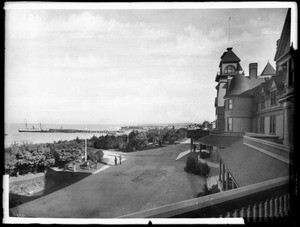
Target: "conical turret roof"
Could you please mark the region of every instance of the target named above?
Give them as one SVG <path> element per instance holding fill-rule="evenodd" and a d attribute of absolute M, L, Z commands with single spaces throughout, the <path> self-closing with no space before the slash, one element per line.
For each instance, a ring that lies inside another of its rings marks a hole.
<path fill-rule="evenodd" d="M 222 56 L 221 55 L 221 60 L 220 64 L 223 63 L 239 62 L 240 62 L 240 60 L 232 50 L 231 46 L 230 48 L 227 48 L 227 52 L 224 52 Z"/>
<path fill-rule="evenodd" d="M 276 72 L 272 65 L 268 62 L 261 74 L 260 76 L 265 76 L 276 75 Z"/>

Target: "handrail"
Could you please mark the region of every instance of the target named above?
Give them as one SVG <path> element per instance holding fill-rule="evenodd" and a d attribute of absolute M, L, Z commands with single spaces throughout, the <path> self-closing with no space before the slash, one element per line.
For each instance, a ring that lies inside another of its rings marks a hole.
<path fill-rule="evenodd" d="M 245 135 L 244 138 L 245 139 L 256 142 L 266 145 L 279 149 L 286 151 L 284 152 L 289 152 L 290 150 L 289 148 L 281 144 L 272 142 L 265 140 L 257 138 L 252 137 Z"/>
<path fill-rule="evenodd" d="M 270 180 L 242 187 L 205 196 L 193 199 L 183 201 L 155 208 L 118 217 L 116 218 L 164 218 L 173 217 L 186 214 L 190 212 L 197 211 L 201 214 L 200 210 L 204 210 L 205 208 L 214 207 L 216 208 L 217 206 L 225 203 L 229 203 L 235 200 L 244 198 L 248 196 L 250 197 L 258 193 L 282 186 L 288 185 L 289 181 L 289 177 L 287 176 Z"/>

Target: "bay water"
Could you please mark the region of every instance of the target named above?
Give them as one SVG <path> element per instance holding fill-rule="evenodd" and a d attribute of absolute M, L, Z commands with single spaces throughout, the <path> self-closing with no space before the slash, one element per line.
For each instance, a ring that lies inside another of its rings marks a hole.
<path fill-rule="evenodd" d="M 107 134 L 103 133 L 56 133 L 52 133 L 42 132 L 44 133 L 36 132 L 19 132 L 18 129 L 21 128 L 25 128 L 25 124 L 13 123 L 5 123 L 5 139 L 4 137 L 5 144 L 5 148 L 15 142 L 18 143 L 26 142 L 29 143 L 50 143 L 55 141 L 64 140 L 72 140 L 77 138 L 77 137 L 81 139 L 90 138 L 94 136 L 100 137 Z M 42 124 L 42 128 L 61 129 L 61 128 L 65 129 L 100 130 L 118 130 L 122 127 L 115 125 L 94 125 L 88 124 L 90 125 L 82 124 Z M 39 129 L 39 124 L 27 124 L 28 128 L 32 128 L 32 126 Z"/>

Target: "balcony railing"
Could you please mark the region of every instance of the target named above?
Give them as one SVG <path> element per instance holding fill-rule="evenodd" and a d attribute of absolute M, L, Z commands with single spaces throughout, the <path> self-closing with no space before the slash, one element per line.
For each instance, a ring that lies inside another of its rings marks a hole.
<path fill-rule="evenodd" d="M 255 149 L 282 161 L 289 164 L 290 162 L 292 165 L 292 158 L 291 156 L 293 152 L 293 150 L 281 144 L 273 142 L 267 140 L 259 138 L 257 134 L 251 133 L 247 133 L 244 137 L 244 144 Z M 269 137 L 265 135 L 263 138 Z M 274 138 L 276 139 L 276 135 Z"/>
<path fill-rule="evenodd" d="M 289 192 L 289 177 L 282 177 L 250 185 L 201 197 L 180 202 L 148 210 L 122 216 L 117 218 L 202 218 L 225 217 L 241 217 L 250 222 L 268 221 L 282 217 L 288 217 L 291 211 L 291 196 Z"/>

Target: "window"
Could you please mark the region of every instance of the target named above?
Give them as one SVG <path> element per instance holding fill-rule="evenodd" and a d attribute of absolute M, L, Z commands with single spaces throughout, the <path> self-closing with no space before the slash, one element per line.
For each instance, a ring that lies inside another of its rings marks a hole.
<path fill-rule="evenodd" d="M 261 98 L 261 109 L 265 109 L 265 95 L 262 95 Z"/>
<path fill-rule="evenodd" d="M 232 99 L 228 99 L 228 109 L 232 109 L 233 107 L 233 100 Z"/>
<path fill-rule="evenodd" d="M 264 117 L 261 117 L 260 120 L 260 132 L 263 133 L 264 133 Z"/>
<path fill-rule="evenodd" d="M 276 91 L 272 91 L 270 92 L 271 100 L 271 106 L 276 105 Z"/>
<path fill-rule="evenodd" d="M 232 131 L 232 118 L 227 118 L 227 131 Z"/>
<path fill-rule="evenodd" d="M 224 73 L 224 74 L 228 74 L 235 73 L 236 70 L 234 66 L 230 65 L 229 65 L 225 68 Z"/>
<path fill-rule="evenodd" d="M 291 58 L 289 61 L 289 71 L 288 80 L 288 84 L 289 86 L 294 84 L 294 58 Z"/>
<path fill-rule="evenodd" d="M 270 134 L 275 134 L 276 132 L 276 116 L 274 115 L 275 116 L 270 116 Z"/>

